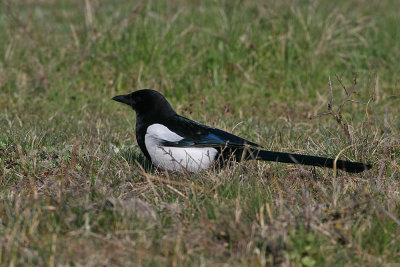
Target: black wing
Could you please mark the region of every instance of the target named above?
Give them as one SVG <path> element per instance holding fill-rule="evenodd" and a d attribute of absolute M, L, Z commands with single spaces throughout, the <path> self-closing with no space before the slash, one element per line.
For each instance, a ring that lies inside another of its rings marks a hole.
<path fill-rule="evenodd" d="M 169 119 L 167 126 L 168 125 L 171 131 L 172 131 L 185 138 L 177 142 L 164 141 L 163 146 L 178 147 L 226 147 L 244 148 L 246 145 L 254 147 L 261 148 L 258 144 L 251 142 L 239 137 L 224 131 L 214 128 L 206 126 L 178 115 L 176 115 Z"/>

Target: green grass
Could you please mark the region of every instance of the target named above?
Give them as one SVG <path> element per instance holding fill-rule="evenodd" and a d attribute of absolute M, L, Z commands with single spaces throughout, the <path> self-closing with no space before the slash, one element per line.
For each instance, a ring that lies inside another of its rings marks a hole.
<path fill-rule="evenodd" d="M 398 1 L 193 1 L 97 1 L 46 1 L 2 1 L 0 16 L 0 265 L 152 265 L 247 265 L 256 266 L 282 264 L 311 266 L 332 265 L 348 265 L 373 266 L 400 262 L 400 199 L 399 192 L 400 122 L 399 95 L 400 83 L 400 22 Z M 198 174 L 175 174 L 156 171 L 142 157 L 135 141 L 135 116 L 133 110 L 110 100 L 114 95 L 133 91 L 142 88 L 152 88 L 162 92 L 178 112 L 190 118 L 237 134 L 273 150 L 334 157 L 340 153 L 342 158 L 373 163 L 373 170 L 362 174 L 335 173 L 331 170 L 264 162 L 247 162 Z M 343 107 L 341 125 L 331 115 L 316 116 L 327 111 L 330 100 L 329 76 L 332 82 L 333 106 L 336 113 L 346 94 L 335 75 L 342 79 L 347 89 L 352 87 L 357 72 L 356 92 L 351 97 L 360 102 L 348 102 Z"/>

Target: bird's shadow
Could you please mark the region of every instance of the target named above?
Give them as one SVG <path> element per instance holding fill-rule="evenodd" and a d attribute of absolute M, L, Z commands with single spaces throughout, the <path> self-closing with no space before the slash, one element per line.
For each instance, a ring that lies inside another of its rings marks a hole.
<path fill-rule="evenodd" d="M 146 172 L 154 172 L 155 168 L 155 166 L 144 156 L 139 152 L 133 149 L 126 149 L 121 152 L 121 156 L 127 161 L 129 165 L 134 166 L 139 166 L 139 168 L 144 168 L 142 169 Z"/>

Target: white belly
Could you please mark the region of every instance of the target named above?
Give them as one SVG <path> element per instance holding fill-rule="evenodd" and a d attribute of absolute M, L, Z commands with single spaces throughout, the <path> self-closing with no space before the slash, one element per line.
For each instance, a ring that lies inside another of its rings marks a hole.
<path fill-rule="evenodd" d="M 191 147 L 193 148 L 169 147 L 161 146 L 160 143 L 164 141 L 176 142 L 184 138 L 171 131 L 166 127 L 160 124 L 155 124 L 148 127 L 145 137 L 145 144 L 152 161 L 154 165 L 173 171 L 180 171 L 187 170 L 191 172 L 197 172 L 211 167 L 217 154 L 217 150 L 214 148 L 199 148 Z"/>

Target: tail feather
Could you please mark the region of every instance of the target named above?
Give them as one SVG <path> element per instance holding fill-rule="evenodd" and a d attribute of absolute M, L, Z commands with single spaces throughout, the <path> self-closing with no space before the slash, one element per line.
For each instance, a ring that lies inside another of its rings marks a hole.
<path fill-rule="evenodd" d="M 334 159 L 321 157 L 304 155 L 298 154 L 261 150 L 259 151 L 255 151 L 255 159 L 259 160 L 280 162 L 287 163 L 301 164 L 306 165 L 323 167 L 334 168 Z M 372 165 L 359 162 L 353 162 L 349 161 L 337 160 L 336 163 L 336 168 L 352 173 L 358 173 L 367 170 L 371 169 Z"/>

